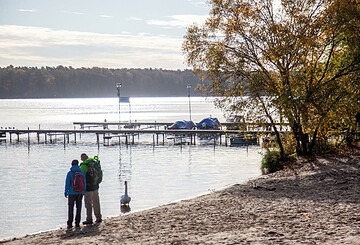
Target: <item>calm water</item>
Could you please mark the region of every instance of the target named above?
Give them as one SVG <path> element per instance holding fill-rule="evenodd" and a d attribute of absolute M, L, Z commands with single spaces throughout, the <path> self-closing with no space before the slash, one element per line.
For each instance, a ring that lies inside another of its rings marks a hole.
<path fill-rule="evenodd" d="M 64 147 L 61 140 L 56 144 L 31 144 L 29 148 L 25 141 L 19 144 L 0 143 L 0 152 L 2 161 L 0 175 L 0 190 L 1 194 L 0 205 L 0 240 L 5 238 L 24 235 L 65 226 L 67 217 L 67 199 L 63 197 L 64 181 L 72 159 L 79 159 L 81 153 L 85 152 L 90 155 L 99 154 L 104 172 L 104 179 L 100 188 L 101 208 L 104 217 L 123 215 L 120 210 L 119 199 L 124 191 L 123 181 L 128 180 L 129 194 L 132 198 L 130 207 L 133 212 L 208 193 L 212 190 L 226 187 L 235 183 L 240 183 L 260 175 L 260 149 L 256 146 L 247 148 L 206 145 L 188 146 L 177 146 L 170 143 L 160 146 L 155 146 L 140 137 L 142 144 L 130 145 L 96 146 L 94 136 L 83 136 L 76 144 L 72 142 Z M 118 101 L 115 97 L 104 99 L 59 99 L 37 100 L 0 100 L 0 127 L 59 129 L 73 129 L 73 121 L 92 121 L 101 122 L 105 119 L 109 122 L 116 122 L 119 118 Z M 151 122 L 171 122 L 189 118 L 189 109 L 188 98 L 131 98 L 131 109 L 128 104 L 121 104 L 120 115 L 122 121 L 133 120 Z M 214 108 L 212 102 L 201 98 L 191 98 L 192 121 L 198 122 L 205 117 L 212 116 L 223 122 L 222 112 Z M 82 219 L 86 216 L 84 207 Z"/>

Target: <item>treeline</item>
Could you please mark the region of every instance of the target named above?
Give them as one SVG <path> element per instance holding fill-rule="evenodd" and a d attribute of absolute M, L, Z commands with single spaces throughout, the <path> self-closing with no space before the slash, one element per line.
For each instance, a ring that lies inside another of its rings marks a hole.
<path fill-rule="evenodd" d="M 116 83 L 122 83 L 121 96 L 138 97 L 153 97 L 151 96 L 165 97 L 188 96 L 187 84 L 191 85 L 191 93 L 193 97 L 202 95 L 194 90 L 201 82 L 198 76 L 196 76 L 192 70 L 182 70 L 144 69 L 113 69 L 93 67 L 94 68 L 76 68 L 60 66 L 54 67 L 19 67 L 9 66 L 0 69 L 0 99 L 31 98 L 65 98 L 98 97 L 117 97 Z"/>

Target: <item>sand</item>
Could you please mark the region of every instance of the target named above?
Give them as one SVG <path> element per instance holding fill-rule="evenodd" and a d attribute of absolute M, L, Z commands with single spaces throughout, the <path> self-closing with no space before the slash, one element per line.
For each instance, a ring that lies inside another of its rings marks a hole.
<path fill-rule="evenodd" d="M 351 153 L 329 155 L 308 160 L 299 160 L 282 171 L 260 177 L 245 184 L 238 184 L 222 190 L 215 191 L 206 195 L 143 211 L 106 219 L 98 225 L 83 226 L 79 229 L 62 229 L 30 235 L 2 242 L 6 244 L 180 244 L 360 244 L 360 152 L 353 149 Z"/>

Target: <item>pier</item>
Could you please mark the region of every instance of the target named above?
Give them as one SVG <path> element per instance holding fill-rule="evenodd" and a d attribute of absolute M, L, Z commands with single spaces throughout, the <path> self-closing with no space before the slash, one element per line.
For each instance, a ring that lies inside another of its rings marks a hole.
<path fill-rule="evenodd" d="M 230 137 L 259 139 L 259 135 L 270 135 L 274 131 L 261 129 L 255 130 L 229 130 L 225 127 L 230 127 L 235 123 L 224 123 L 222 128 L 217 130 L 210 129 L 206 130 L 192 129 L 167 129 L 173 123 L 152 122 L 116 123 L 112 122 L 73 122 L 74 129 L 18 129 L 12 128 L 0 129 L 0 142 L 20 143 L 26 141 L 29 145 L 32 143 L 55 143 L 60 141 L 65 145 L 71 142 L 76 144 L 83 135 L 94 135 L 96 138 L 96 143 L 99 147 L 101 143 L 105 146 L 116 144 L 135 144 L 135 142 L 141 143 L 140 136 L 147 135 L 147 138 L 150 139 L 152 145 L 165 145 L 165 140 L 173 142 L 176 145 L 185 145 L 183 144 L 196 145 L 198 141 L 207 140 L 209 144 L 218 144 L 228 146 Z M 37 139 L 34 140 L 34 134 Z"/>

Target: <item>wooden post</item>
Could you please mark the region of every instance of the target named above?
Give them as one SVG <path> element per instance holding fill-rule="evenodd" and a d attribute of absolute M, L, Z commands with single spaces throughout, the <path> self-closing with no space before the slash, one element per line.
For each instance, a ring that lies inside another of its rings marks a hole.
<path fill-rule="evenodd" d="M 30 146 L 30 137 L 29 126 L 28 129 L 28 143 Z"/>
<path fill-rule="evenodd" d="M 109 141 L 110 143 L 110 136 L 107 137 L 106 134 L 103 134 L 103 144 L 104 146 L 108 146 L 110 145 Z"/>

